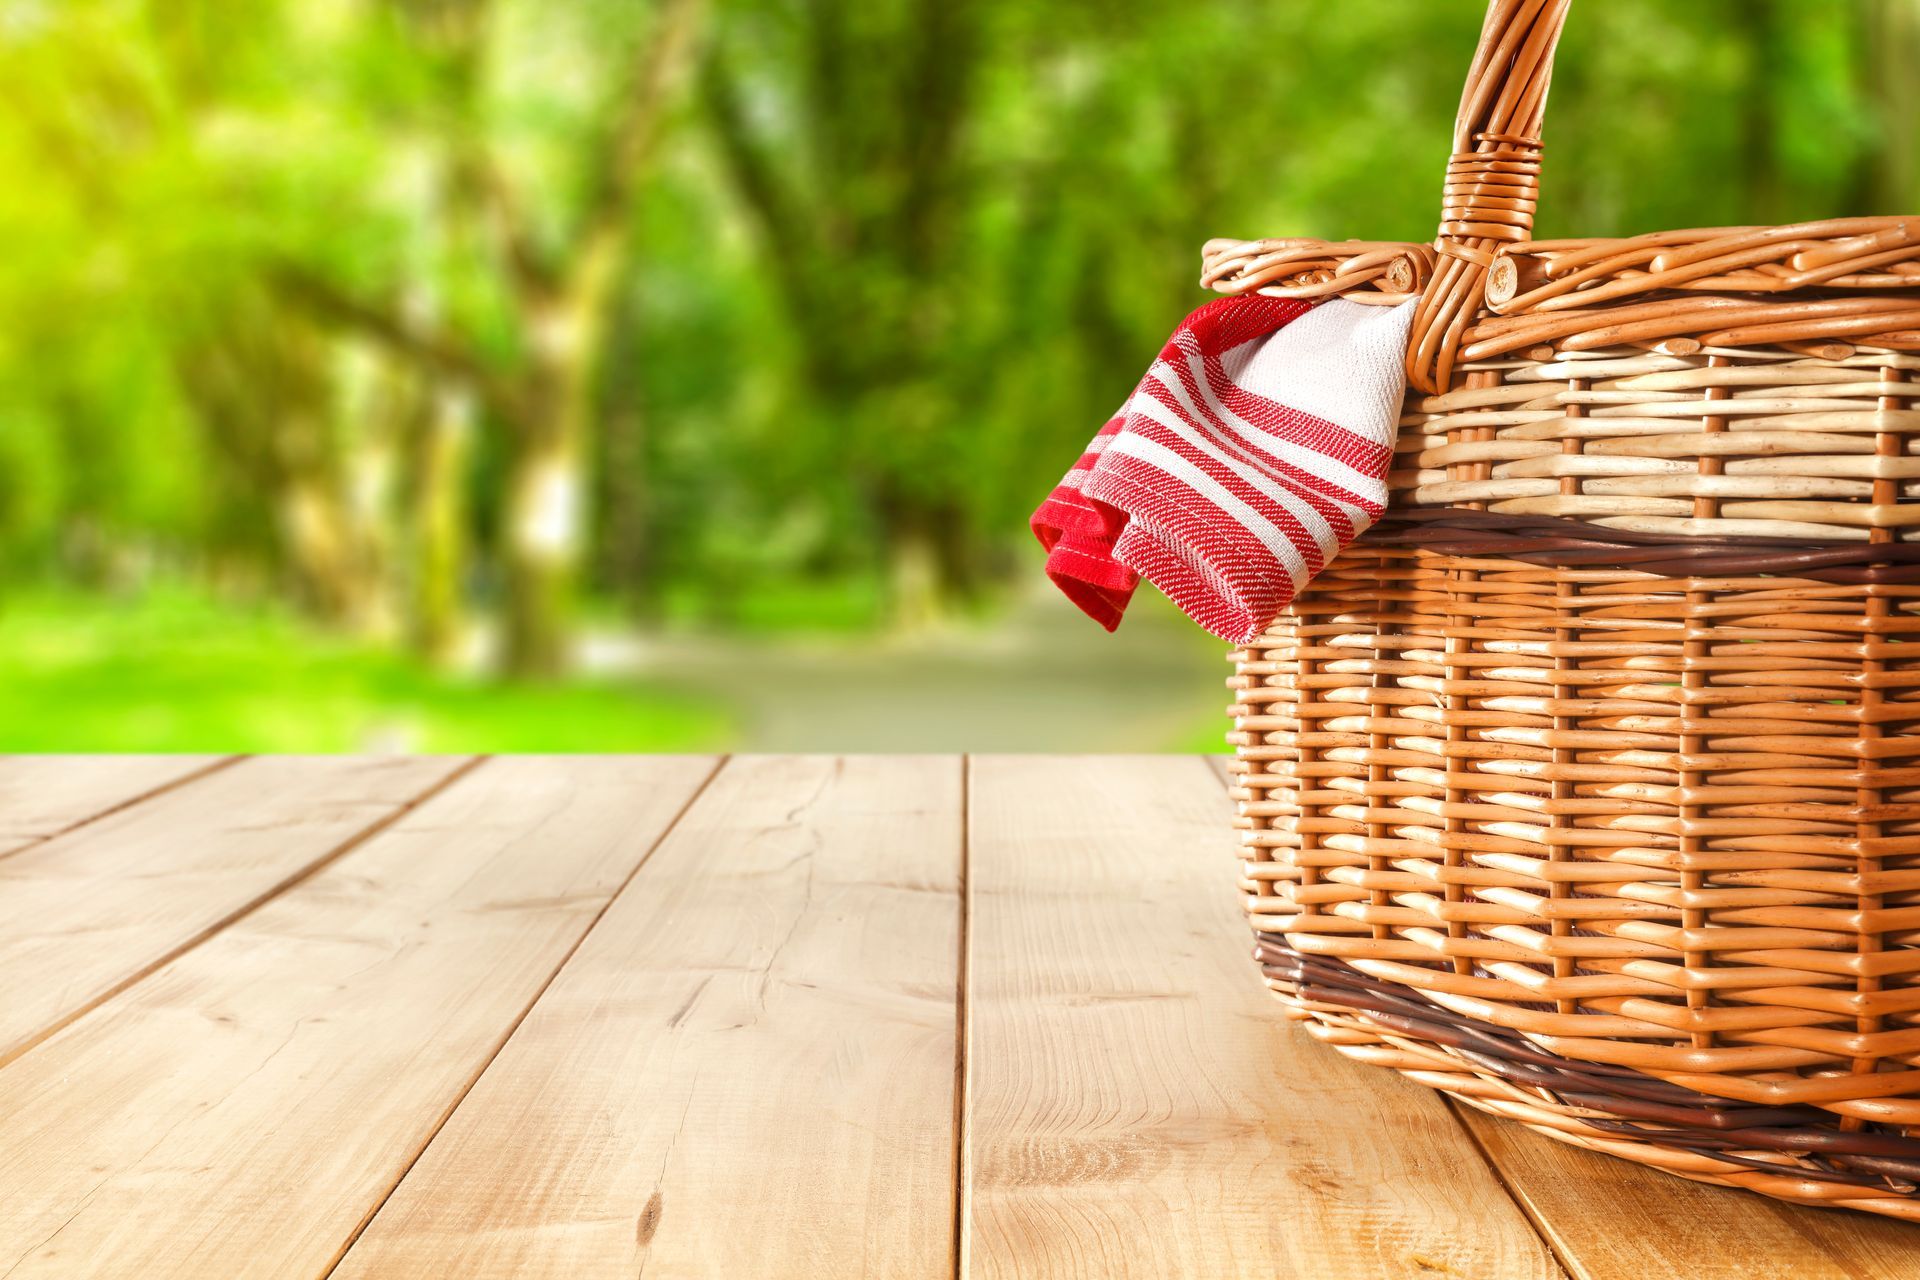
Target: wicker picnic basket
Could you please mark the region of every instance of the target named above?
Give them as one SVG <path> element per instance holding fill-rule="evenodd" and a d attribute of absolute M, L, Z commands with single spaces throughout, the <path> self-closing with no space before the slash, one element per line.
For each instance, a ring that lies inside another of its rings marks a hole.
<path fill-rule="evenodd" d="M 1611 240 L 1529 241 L 1551 60 L 1568 0 L 1493 0 L 1461 102 L 1436 243 L 1213 241 L 1203 282 L 1218 290 L 1417 304 L 1389 516 L 1332 564 L 1261 639 L 1235 652 L 1236 783 L 1246 899 L 1264 975 L 1289 1012 L 1329 1045 L 1572 1144 L 1786 1199 L 1920 1220 L 1920 540 L 1920 380 L 1920 218 L 1873 217 L 1783 227 L 1694 230 Z"/>

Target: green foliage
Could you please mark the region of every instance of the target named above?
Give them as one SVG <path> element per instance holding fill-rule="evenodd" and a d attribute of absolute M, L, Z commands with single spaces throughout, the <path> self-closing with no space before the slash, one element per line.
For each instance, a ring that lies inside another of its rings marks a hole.
<path fill-rule="evenodd" d="M 1036 5 L 1005 0 L 711 0 L 702 7 L 574 0 L 0 0 L 0 236 L 10 248 L 0 304 L 0 575 L 94 592 L 189 580 L 228 609 L 293 608 L 363 657 L 416 647 L 375 683 L 435 662 L 461 627 L 501 628 L 520 592 L 593 616 L 780 632 L 788 599 L 833 600 L 833 627 L 883 628 L 994 608 L 1033 571 L 1024 516 L 1122 396 L 1175 319 L 1194 304 L 1198 244 L 1217 233 L 1423 238 L 1431 234 L 1453 110 L 1481 16 L 1478 0 L 1215 0 Z M 1556 76 L 1539 232 L 1551 236 L 1819 217 L 1889 202 L 1919 205 L 1905 101 L 1867 65 L 1901 0 L 1613 0 L 1575 5 Z M 576 599 L 513 562 L 513 502 L 538 444 L 556 439 L 583 479 L 585 522 L 565 552 L 587 589 Z M 115 741 L 204 745 L 214 711 Z M 132 665 L 98 696 L 137 697 Z M 596 258 L 595 217 L 613 217 L 609 256 Z M 688 13 L 694 33 L 676 62 L 669 36 Z M 54 621 L 11 610 L 4 633 Z"/>

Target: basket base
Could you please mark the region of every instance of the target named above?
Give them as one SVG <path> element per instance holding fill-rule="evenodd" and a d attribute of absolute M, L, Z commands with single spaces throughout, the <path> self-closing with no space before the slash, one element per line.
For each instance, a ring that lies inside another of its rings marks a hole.
<path fill-rule="evenodd" d="M 1920 1222 L 1920 1141 L 1889 1125 L 1843 1130 L 1837 1116 L 1814 1108 L 1760 1106 L 1700 1093 L 1628 1068 L 1577 1062 L 1545 1052 L 1517 1033 L 1473 1021 L 1422 999 L 1417 992 L 1369 977 L 1343 960 L 1297 953 L 1280 934 L 1257 934 L 1256 954 L 1270 989 L 1314 1037 L 1359 1061 L 1392 1069 L 1491 1115 L 1514 1120 L 1561 1142 L 1651 1166 L 1691 1180 L 1728 1186 L 1815 1207 L 1852 1209 Z"/>

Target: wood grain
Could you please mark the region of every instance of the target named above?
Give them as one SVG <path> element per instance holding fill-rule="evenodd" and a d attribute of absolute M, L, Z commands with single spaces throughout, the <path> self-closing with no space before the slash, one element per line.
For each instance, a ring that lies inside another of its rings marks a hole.
<path fill-rule="evenodd" d="M 1515 1123 L 1460 1106 L 1458 1110 L 1517 1196 L 1577 1280 L 1649 1280 L 1669 1276 L 1697 1280 L 1748 1280 L 1761 1275 L 1809 1280 L 1909 1280 L 1920 1272 L 1920 1228 L 1890 1219 L 1792 1205 L 1731 1188 L 1696 1183 L 1652 1168 L 1562 1144 Z"/>
<path fill-rule="evenodd" d="M 19 755 L 0 757 L 0 858 L 215 767 L 224 757 L 203 755 L 105 756 Z"/>
<path fill-rule="evenodd" d="M 1368 1071 L 1315 1044 L 1280 1018 L 1258 980 L 1232 890 L 1233 845 L 1224 790 L 1208 763 L 1198 758 L 982 758 L 973 763 L 970 812 L 966 1269 L 967 1276 L 1309 1277 L 1552 1277 L 1560 1270 L 1439 1097 L 1384 1072 Z"/>
<path fill-rule="evenodd" d="M 87 1274 L 143 1277 L 316 1276 L 325 1272 L 423 1147 L 581 937 L 711 771 L 707 760 L 582 758 L 488 761 L 377 836 L 126 990 L 0 1071 L 0 1273 L 16 1279 Z"/>
<path fill-rule="evenodd" d="M 52 988 L 64 971 L 248 887 L 254 909 L 217 917 L 150 972 L 0 1067 L 0 1276 L 335 1276 L 894 1276 L 1013 1276 L 1556 1277 L 1549 1242 L 1576 1280 L 1874 1279 L 1920 1275 L 1920 1229 L 1870 1217 L 1797 1208 L 1572 1149 L 1474 1112 L 1462 1121 L 1429 1091 L 1311 1044 L 1260 988 L 1233 899 L 1231 842 L 1215 758 L 980 760 L 963 787 L 960 761 L 944 758 L 736 760 L 692 803 L 711 761 L 492 760 L 403 814 L 436 775 L 405 762 L 247 761 L 186 783 L 0 860 L 0 958 L 32 937 L 67 939 L 37 973 Z M 57 913 L 56 870 L 99 897 L 93 912 Z M 399 819 L 331 861 L 328 852 L 383 814 Z M 0 990 L 0 1020 L 36 989 L 25 977 Z M 53 770 L 31 794 L 84 791 Z"/>
<path fill-rule="evenodd" d="M 276 757 L 246 760 L 0 860 L 0 1063 L 6 1062 L 122 985 L 325 860 L 454 773 L 465 761 L 442 757 Z"/>
<path fill-rule="evenodd" d="M 959 760 L 871 757 L 737 760 L 729 765 L 616 902 L 342 1263 L 335 1279 L 460 1276 L 927 1277 L 950 1274 L 952 1260 L 953 1136 L 961 817 Z"/>

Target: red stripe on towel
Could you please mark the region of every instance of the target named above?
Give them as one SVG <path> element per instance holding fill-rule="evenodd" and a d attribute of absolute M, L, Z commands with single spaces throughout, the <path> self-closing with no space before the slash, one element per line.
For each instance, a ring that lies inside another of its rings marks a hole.
<path fill-rule="evenodd" d="M 1399 395 L 1399 366 L 1409 312 L 1342 302 L 1327 304 L 1292 337 L 1282 331 L 1316 309 L 1305 301 L 1256 297 L 1217 300 L 1191 314 L 1173 334 L 1131 399 L 1105 426 L 1030 521 L 1048 554 L 1046 572 L 1076 604 L 1110 630 L 1116 627 L 1141 576 L 1154 583 L 1206 630 L 1238 643 L 1258 636 L 1312 576 L 1382 513 Z M 1341 422 L 1288 402 L 1290 390 Z"/>

